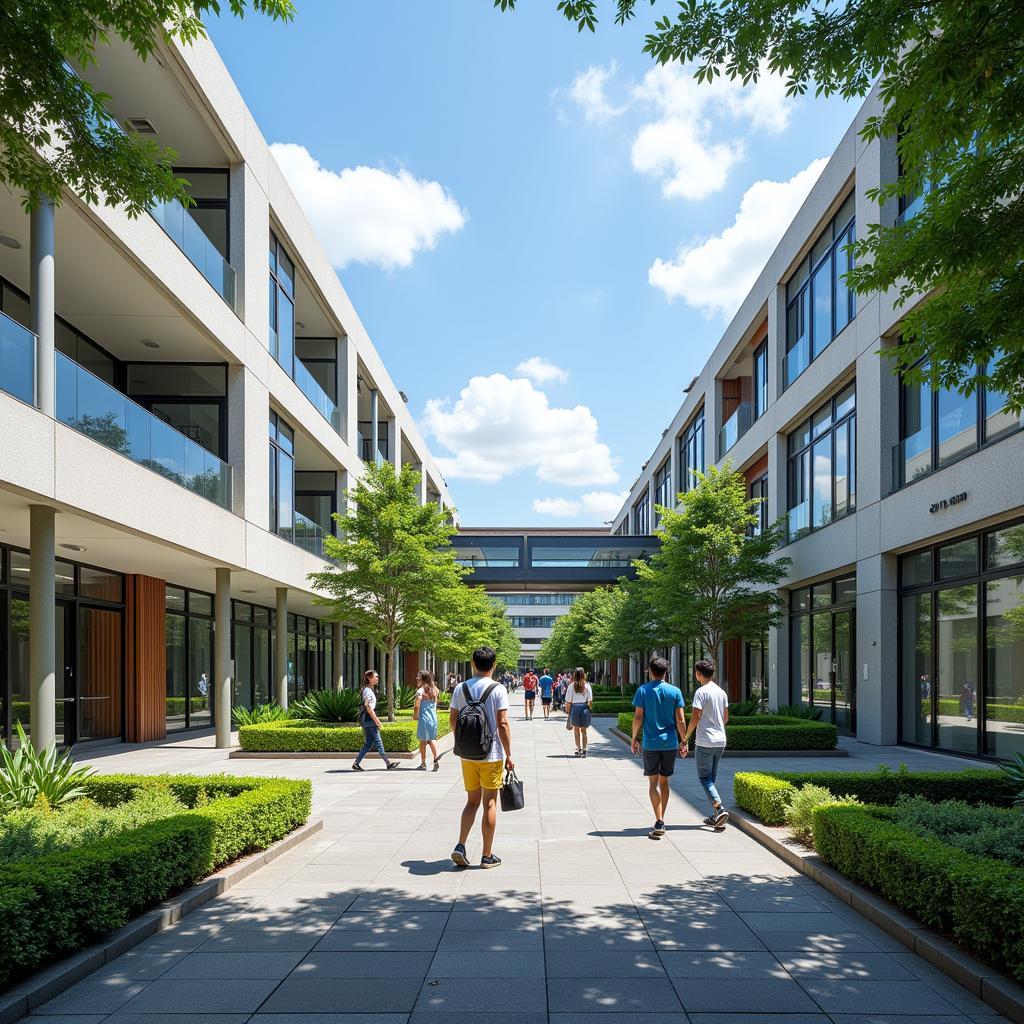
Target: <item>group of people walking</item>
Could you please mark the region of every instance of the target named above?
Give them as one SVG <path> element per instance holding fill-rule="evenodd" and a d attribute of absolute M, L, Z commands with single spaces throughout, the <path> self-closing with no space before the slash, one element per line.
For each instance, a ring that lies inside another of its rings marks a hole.
<path fill-rule="evenodd" d="M 715 664 L 708 658 L 695 664 L 696 689 L 687 723 L 683 691 L 667 682 L 669 662 L 656 655 L 649 660 L 647 679 L 635 692 L 631 744 L 633 753 L 641 756 L 655 823 L 647 835 L 654 841 L 665 836 L 671 778 L 678 759 L 690 756 L 690 738 L 695 734 L 696 773 L 712 808 L 703 823 L 720 831 L 729 819 L 716 786 L 719 763 L 727 745 L 728 697 L 715 680 Z M 469 756 L 457 747 L 467 798 L 461 817 L 459 837 L 450 857 L 458 867 L 470 867 L 465 843 L 481 810 L 482 868 L 494 868 L 502 863 L 493 850 L 497 813 L 497 799 L 504 778 L 516 770 L 512 755 L 508 681 L 493 679 L 497 654 L 486 645 L 473 652 L 473 677 L 455 684 L 448 711 L 451 730 L 457 734 L 461 715 L 477 718 L 479 746 Z M 536 698 L 540 695 L 544 720 L 550 719 L 550 709 L 560 687 L 564 694 L 567 728 L 573 732 L 575 756 L 586 759 L 594 693 L 582 667 L 554 678 L 545 667 L 540 678 L 529 670 L 522 679 L 526 721 L 532 721 Z M 414 711 L 420 754 L 419 771 L 426 771 L 428 748 L 436 772 L 443 756 L 437 749 L 439 689 L 431 672 L 420 671 Z M 361 761 L 370 750 L 375 748 L 391 771 L 398 763 L 387 759 L 380 736 L 380 721 L 375 712 L 378 674 L 372 670 L 365 672 L 360 722 L 364 730 L 364 743 L 352 768 L 362 772 Z"/>

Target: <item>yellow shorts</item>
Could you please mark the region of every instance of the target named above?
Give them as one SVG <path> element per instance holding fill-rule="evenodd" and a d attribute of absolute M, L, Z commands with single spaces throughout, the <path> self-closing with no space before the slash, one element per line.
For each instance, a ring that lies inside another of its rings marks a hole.
<path fill-rule="evenodd" d="M 462 759 L 461 763 L 465 790 L 471 792 L 481 788 L 494 791 L 500 790 L 503 783 L 503 777 L 504 761 L 474 761 Z"/>

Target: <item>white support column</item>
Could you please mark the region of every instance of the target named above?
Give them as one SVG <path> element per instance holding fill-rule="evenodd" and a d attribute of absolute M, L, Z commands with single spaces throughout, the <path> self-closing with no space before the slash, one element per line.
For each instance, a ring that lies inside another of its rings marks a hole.
<path fill-rule="evenodd" d="M 287 601 L 288 589 L 284 587 L 277 587 L 276 593 L 275 644 L 274 667 L 274 697 L 279 706 L 286 709 L 288 705 L 288 664 L 287 659 L 288 637 L 287 621 L 288 615 Z"/>
<path fill-rule="evenodd" d="M 379 396 L 376 387 L 370 389 L 371 419 L 371 438 L 370 445 L 371 457 L 369 461 L 375 465 L 379 465 L 381 461 L 379 450 Z"/>
<path fill-rule="evenodd" d="M 419 491 L 419 500 L 421 506 L 426 506 L 428 502 L 429 480 L 425 465 L 421 461 L 418 466 L 418 470 L 420 474 Z"/>
<path fill-rule="evenodd" d="M 344 626 L 339 620 L 333 623 L 333 634 L 332 647 L 334 660 L 333 671 L 333 686 L 335 690 L 342 690 L 345 684 L 344 673 Z"/>
<path fill-rule="evenodd" d="M 397 416 L 392 415 L 388 420 L 389 453 L 391 462 L 395 468 L 396 474 L 400 474 L 402 467 L 402 449 L 403 445 L 401 431 Z"/>
<path fill-rule="evenodd" d="M 30 218 L 30 306 L 31 328 L 37 337 L 35 372 L 36 380 L 36 402 L 40 410 L 49 417 L 55 417 L 55 272 L 54 205 L 50 197 L 41 197 L 32 211 Z"/>
<path fill-rule="evenodd" d="M 41 751 L 55 742 L 56 654 L 55 611 L 55 510 L 49 506 L 31 505 L 30 510 L 30 571 L 31 585 L 29 595 L 29 670 L 31 739 L 34 750 Z"/>
<path fill-rule="evenodd" d="M 231 714 L 232 692 L 231 657 L 231 627 L 230 568 L 216 567 L 214 621 L 214 688 L 215 743 L 217 748 L 224 749 L 231 746 Z"/>

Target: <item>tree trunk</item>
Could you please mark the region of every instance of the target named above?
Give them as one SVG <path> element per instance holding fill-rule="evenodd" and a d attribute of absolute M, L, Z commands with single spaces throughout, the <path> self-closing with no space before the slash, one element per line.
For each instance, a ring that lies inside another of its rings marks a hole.
<path fill-rule="evenodd" d="M 387 677 L 388 722 L 395 722 L 395 696 L 397 683 L 398 653 L 397 646 L 393 643 L 389 643 L 389 659 Z"/>

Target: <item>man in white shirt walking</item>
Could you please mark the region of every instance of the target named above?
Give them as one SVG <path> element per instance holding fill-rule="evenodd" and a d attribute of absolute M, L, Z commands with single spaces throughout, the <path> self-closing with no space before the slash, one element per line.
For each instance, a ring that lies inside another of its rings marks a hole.
<path fill-rule="evenodd" d="M 712 814 L 703 822 L 718 829 L 723 827 L 730 817 L 724 809 L 716 785 L 718 766 L 727 744 L 725 727 L 729 718 L 727 693 L 714 681 L 715 663 L 708 659 L 698 660 L 694 667 L 695 676 L 699 685 L 691 700 L 691 716 L 686 735 L 686 740 L 696 729 L 696 765 L 698 778 L 703 786 L 712 805 Z"/>

